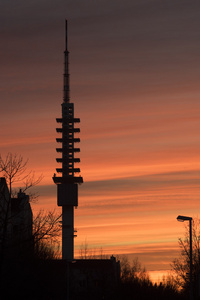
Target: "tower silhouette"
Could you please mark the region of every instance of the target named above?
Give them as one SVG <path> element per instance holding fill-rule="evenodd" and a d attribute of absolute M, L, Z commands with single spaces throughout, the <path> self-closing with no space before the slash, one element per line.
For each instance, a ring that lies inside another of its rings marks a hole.
<path fill-rule="evenodd" d="M 74 207 L 78 207 L 78 184 L 83 182 L 83 178 L 80 176 L 76 177 L 75 174 L 80 172 L 80 169 L 74 167 L 74 164 L 80 162 L 80 158 L 75 158 L 73 154 L 80 152 L 80 148 L 75 148 L 76 143 L 80 142 L 80 139 L 75 137 L 75 134 L 80 132 L 80 129 L 74 127 L 75 123 L 79 123 L 80 119 L 74 117 L 74 103 L 70 102 L 69 73 L 69 54 L 67 42 L 67 21 L 66 19 L 65 28 L 65 40 L 64 63 L 64 85 L 62 109 L 62 118 L 56 118 L 57 123 L 61 124 L 61 128 L 55 128 L 58 133 L 62 134 L 62 138 L 57 138 L 56 141 L 61 144 L 61 147 L 56 149 L 57 152 L 62 154 L 62 157 L 56 159 L 57 162 L 62 164 L 62 167 L 56 169 L 57 173 L 61 173 L 61 176 L 54 175 L 53 180 L 56 185 L 57 183 L 57 202 L 58 206 L 62 206 L 62 259 L 65 259 L 69 261 L 73 260 L 74 256 Z"/>

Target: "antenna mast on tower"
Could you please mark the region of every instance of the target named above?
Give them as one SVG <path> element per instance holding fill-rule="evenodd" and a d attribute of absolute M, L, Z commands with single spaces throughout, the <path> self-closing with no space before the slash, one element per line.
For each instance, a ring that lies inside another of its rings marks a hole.
<path fill-rule="evenodd" d="M 67 26 L 67 21 L 66 19 L 65 28 L 65 43 L 64 60 L 64 89 L 63 102 L 68 103 L 70 102 L 70 97 L 69 80 L 69 54 L 68 47 Z"/>

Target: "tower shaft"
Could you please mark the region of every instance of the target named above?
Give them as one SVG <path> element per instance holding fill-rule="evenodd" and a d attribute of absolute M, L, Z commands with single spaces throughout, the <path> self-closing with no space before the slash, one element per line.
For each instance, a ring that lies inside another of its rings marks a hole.
<path fill-rule="evenodd" d="M 74 128 L 75 124 L 80 122 L 80 119 L 74 117 L 74 104 L 70 102 L 69 91 L 69 65 L 68 61 L 69 57 L 69 54 L 67 46 L 67 20 L 66 23 L 66 47 L 64 53 L 64 93 L 62 107 L 62 118 L 56 118 L 57 123 L 61 124 L 61 126 L 55 130 L 62 135 L 55 140 L 62 146 L 56 149 L 57 153 L 61 153 L 61 157 L 56 159 L 59 164 L 60 162 L 62 166 L 56 169 L 57 173 L 61 173 L 61 176 L 54 176 L 53 179 L 57 186 L 57 202 L 58 206 L 62 206 L 62 258 L 71 261 L 74 257 L 74 206 L 78 207 L 78 183 L 82 183 L 84 179 L 80 176 L 76 178 L 75 173 L 79 173 L 80 169 L 75 167 L 74 164 L 80 162 L 79 158 L 75 157 L 75 153 L 80 152 L 80 148 L 76 148 L 75 144 L 80 142 L 80 139 L 75 136 L 76 134 L 80 132 L 80 128 Z"/>
<path fill-rule="evenodd" d="M 63 205 L 62 208 L 62 259 L 65 259 L 71 261 L 74 259 L 74 215 L 74 207 L 71 205 Z"/>

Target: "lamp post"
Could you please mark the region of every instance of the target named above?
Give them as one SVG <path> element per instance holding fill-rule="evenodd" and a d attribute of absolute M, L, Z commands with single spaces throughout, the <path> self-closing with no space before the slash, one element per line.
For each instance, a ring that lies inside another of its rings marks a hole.
<path fill-rule="evenodd" d="M 188 221 L 189 221 L 189 227 L 190 243 L 190 300 L 193 300 L 193 293 L 192 276 L 192 266 L 193 268 L 192 261 L 192 217 L 183 216 L 179 215 L 177 218 L 177 220 L 181 222 Z"/>

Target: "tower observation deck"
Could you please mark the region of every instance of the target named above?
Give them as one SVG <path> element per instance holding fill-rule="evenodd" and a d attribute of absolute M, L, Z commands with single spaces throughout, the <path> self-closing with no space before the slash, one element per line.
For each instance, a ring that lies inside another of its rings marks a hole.
<path fill-rule="evenodd" d="M 56 121 L 61 126 L 55 129 L 61 135 L 56 140 L 60 147 L 55 150 L 62 155 L 55 160 L 62 166 L 56 169 L 56 171 L 60 176 L 54 175 L 53 180 L 57 187 L 57 202 L 58 206 L 62 206 L 62 258 L 72 262 L 74 258 L 74 207 L 78 207 L 78 184 L 83 183 L 83 177 L 74 175 L 80 172 L 79 168 L 75 167 L 75 164 L 80 162 L 80 158 L 75 157 L 76 153 L 80 153 L 80 148 L 74 146 L 81 141 L 75 134 L 80 132 L 79 128 L 75 127 L 75 124 L 79 123 L 80 119 L 74 117 L 74 103 L 70 102 L 69 75 L 69 54 L 67 42 L 67 19 L 66 22 L 64 61 L 64 85 L 62 109 L 62 118 L 57 118 Z"/>

